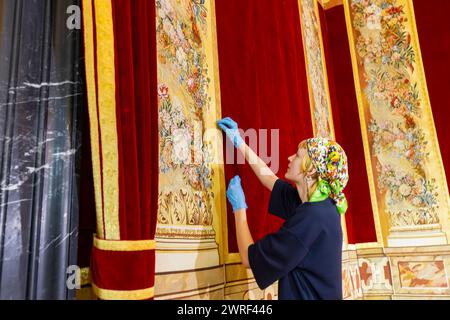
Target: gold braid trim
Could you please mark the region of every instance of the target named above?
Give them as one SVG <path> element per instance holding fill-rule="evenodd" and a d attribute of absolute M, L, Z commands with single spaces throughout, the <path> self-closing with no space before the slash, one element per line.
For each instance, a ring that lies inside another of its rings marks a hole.
<path fill-rule="evenodd" d="M 94 240 L 93 244 L 95 248 L 105 251 L 139 251 L 154 250 L 156 246 L 155 240 L 106 240 L 97 238 L 94 234 Z"/>
<path fill-rule="evenodd" d="M 97 297 L 104 300 L 141 300 L 150 299 L 154 297 L 154 286 L 149 288 L 137 290 L 115 290 L 103 289 L 98 287 L 94 284 L 92 284 L 93 290 Z"/>

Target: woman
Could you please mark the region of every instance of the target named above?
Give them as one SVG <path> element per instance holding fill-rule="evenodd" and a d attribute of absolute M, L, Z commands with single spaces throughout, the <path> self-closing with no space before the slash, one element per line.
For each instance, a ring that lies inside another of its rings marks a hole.
<path fill-rule="evenodd" d="M 263 185 L 270 190 L 269 212 L 282 218 L 285 222 L 278 231 L 254 242 L 248 227 L 246 215 L 247 206 L 239 175 L 235 176 L 230 182 L 227 192 L 227 197 L 232 206 L 235 218 L 238 247 L 243 265 L 251 269 L 260 288 L 264 289 L 279 279 L 279 299 L 322 299 L 335 300 L 342 299 L 341 257 L 343 236 L 340 221 L 347 208 L 347 202 L 342 192 L 348 180 L 347 158 L 344 151 L 336 142 L 321 138 L 313 138 L 301 142 L 296 153 L 288 158 L 289 164 L 285 177 L 294 183 L 295 187 L 277 177 L 243 140 L 239 133 L 237 124 L 230 117 L 218 121 L 219 126 L 238 149 L 244 154 L 245 158 Z"/>

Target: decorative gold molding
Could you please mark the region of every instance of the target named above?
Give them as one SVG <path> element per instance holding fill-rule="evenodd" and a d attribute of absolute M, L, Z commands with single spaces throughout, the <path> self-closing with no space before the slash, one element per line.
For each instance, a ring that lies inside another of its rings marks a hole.
<path fill-rule="evenodd" d="M 172 190 L 160 191 L 158 197 L 158 225 L 177 225 L 210 226 L 213 222 L 213 213 L 207 206 L 203 205 L 199 206 L 198 202 L 205 200 L 203 191 L 194 191 L 187 187 L 180 187 L 180 188 Z"/>
<path fill-rule="evenodd" d="M 164 252 L 168 252 L 172 253 L 177 252 L 192 252 L 204 250 L 217 250 L 218 246 L 213 236 L 208 239 L 163 239 L 159 238 L 156 242 L 156 249 L 158 253 Z"/>
<path fill-rule="evenodd" d="M 391 232 L 398 231 L 412 231 L 425 230 L 430 231 L 435 230 L 439 230 L 441 229 L 441 225 L 439 224 L 426 224 L 428 225 L 409 226 L 400 226 L 392 227 L 390 228 Z"/>
<path fill-rule="evenodd" d="M 355 246 L 356 250 L 367 249 L 381 248 L 381 244 L 378 242 L 367 242 L 365 243 L 359 243 L 355 244 Z"/>
<path fill-rule="evenodd" d="M 343 0 L 318 0 L 318 1 L 324 10 L 327 10 L 335 7 L 341 5 L 343 5 Z"/>
<path fill-rule="evenodd" d="M 213 226 L 204 226 L 182 225 L 158 225 L 156 231 L 156 238 L 159 239 L 214 239 L 216 234 Z"/>

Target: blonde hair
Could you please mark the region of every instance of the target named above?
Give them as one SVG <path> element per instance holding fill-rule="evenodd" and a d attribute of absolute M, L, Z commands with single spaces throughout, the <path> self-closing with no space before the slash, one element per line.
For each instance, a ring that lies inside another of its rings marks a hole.
<path fill-rule="evenodd" d="M 306 184 L 307 188 L 307 194 L 308 200 L 309 200 L 316 189 L 319 181 L 318 171 L 312 171 L 315 169 L 313 165 L 313 163 L 308 153 L 306 151 L 305 155 L 302 160 L 300 165 L 301 167 L 301 172 L 305 173 L 305 174 L 307 178 Z M 298 144 L 298 149 L 302 148 L 306 150 L 307 151 L 307 149 L 306 140 L 303 141 Z M 313 184 L 308 183 L 308 180 L 313 182 L 311 183 Z"/>

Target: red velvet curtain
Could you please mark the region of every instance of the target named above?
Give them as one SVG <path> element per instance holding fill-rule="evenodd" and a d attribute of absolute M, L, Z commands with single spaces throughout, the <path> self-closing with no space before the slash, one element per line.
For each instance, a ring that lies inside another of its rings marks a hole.
<path fill-rule="evenodd" d="M 99 150 L 93 149 L 93 153 L 99 152 L 101 181 L 95 181 L 96 186 L 101 186 L 102 199 L 95 199 L 103 203 L 102 212 L 97 212 L 98 221 L 103 221 L 103 230 L 111 225 L 120 232 L 119 239 L 106 233 L 98 234 L 94 242 L 91 261 L 91 272 L 94 290 L 101 299 L 152 299 L 154 292 L 155 251 L 154 245 L 157 217 L 158 175 L 159 171 L 157 84 L 156 43 L 156 10 L 155 3 L 147 0 L 111 0 L 110 4 L 101 0 L 83 0 L 83 7 L 85 22 L 86 53 L 88 76 L 95 75 L 95 82 L 88 80 L 88 90 L 90 106 L 91 130 L 95 130 L 100 142 L 90 141 L 96 143 Z M 102 54 L 115 57 L 106 70 L 115 74 L 115 79 L 99 78 L 98 66 L 103 64 Z M 106 129 L 111 138 L 117 139 L 117 151 L 118 162 L 104 157 L 106 147 L 110 148 L 113 144 L 104 137 Z M 109 113 L 110 122 L 99 121 L 98 128 L 92 125 L 92 119 L 100 118 L 99 114 L 107 114 L 115 104 L 115 124 Z M 118 208 L 105 206 L 108 196 L 108 188 L 118 191 Z M 113 99 L 113 103 L 100 99 L 100 90 L 102 95 Z M 112 33 L 115 47 L 109 47 L 109 38 Z M 118 180 L 111 177 L 110 172 L 118 173 Z M 100 52 L 99 46 L 105 49 L 107 53 Z M 86 28 L 92 20 L 92 29 Z M 97 99 L 92 99 L 95 93 Z"/>
<path fill-rule="evenodd" d="M 448 113 L 450 109 L 450 97 L 449 93 L 450 85 L 450 26 L 448 22 L 448 15 L 450 11 L 450 1 L 428 0 L 414 0 L 413 2 L 423 61 L 433 115 L 439 141 L 441 154 L 444 164 L 448 186 L 450 187 L 450 131 L 447 126 L 447 122 L 449 118 Z"/>
<path fill-rule="evenodd" d="M 122 240 L 130 240 L 153 239 L 155 234 L 158 190 L 158 127 L 156 49 L 155 3 L 145 0 L 112 0 L 116 50 L 116 84 L 117 122 L 119 145 L 119 167 L 120 199 L 119 203 L 120 231 Z"/>
<path fill-rule="evenodd" d="M 216 7 L 222 115 L 232 117 L 242 129 L 279 129 L 279 142 L 274 154 L 270 155 L 272 134 L 267 135 L 269 156 L 275 157 L 279 155 L 279 167 L 276 173 L 280 178 L 284 178 L 288 162 L 287 157 L 295 153 L 299 142 L 313 136 L 304 57 L 297 0 L 226 0 L 216 0 Z M 260 183 L 248 165 L 225 164 L 226 184 L 236 174 L 240 174 L 248 206 L 248 220 L 251 232 L 255 240 L 279 228 L 282 220 L 266 213 L 270 194 Z M 238 252 L 235 236 L 234 217 L 228 204 L 228 238 L 229 252 Z"/>
<path fill-rule="evenodd" d="M 377 242 L 367 174 L 358 111 L 347 32 L 343 6 L 338 6 L 325 11 L 319 6 L 328 76 L 336 140 L 342 145 L 349 159 L 349 182 L 345 190 L 349 206 L 346 215 L 346 220 L 348 243 Z"/>

